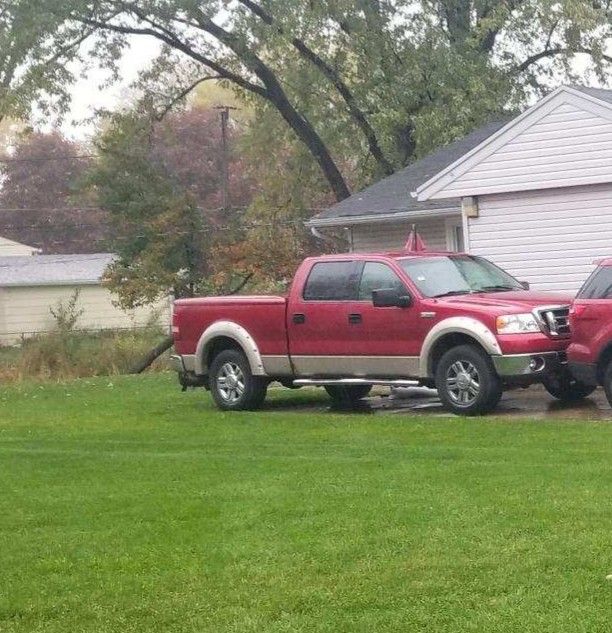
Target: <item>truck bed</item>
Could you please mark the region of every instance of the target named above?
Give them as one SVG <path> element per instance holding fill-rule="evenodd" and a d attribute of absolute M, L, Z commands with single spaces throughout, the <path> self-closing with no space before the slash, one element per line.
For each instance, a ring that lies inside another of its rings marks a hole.
<path fill-rule="evenodd" d="M 236 295 L 215 297 L 175 300 L 174 309 L 175 347 L 178 354 L 193 354 L 203 332 L 215 322 L 230 320 L 247 329 L 258 343 L 261 355 L 288 355 L 287 331 L 286 326 L 287 300 L 284 296 L 264 295 Z M 179 336 L 175 334 L 178 327 Z"/>

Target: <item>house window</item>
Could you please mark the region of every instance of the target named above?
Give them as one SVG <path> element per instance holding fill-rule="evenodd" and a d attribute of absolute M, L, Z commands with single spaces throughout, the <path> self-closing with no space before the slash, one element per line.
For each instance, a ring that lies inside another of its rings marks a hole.
<path fill-rule="evenodd" d="M 446 231 L 447 247 L 449 251 L 460 252 L 465 252 L 465 244 L 463 226 L 461 218 L 455 219 L 447 220 L 446 225 Z"/>

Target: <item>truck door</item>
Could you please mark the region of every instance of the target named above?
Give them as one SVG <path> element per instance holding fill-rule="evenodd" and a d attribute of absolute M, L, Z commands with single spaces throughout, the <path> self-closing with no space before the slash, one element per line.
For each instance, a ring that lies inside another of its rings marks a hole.
<path fill-rule="evenodd" d="M 290 297 L 287 318 L 287 324 L 290 353 L 296 374 L 303 376 L 337 376 L 349 374 L 347 358 L 352 354 L 353 333 L 350 321 L 351 308 L 356 297 L 358 276 L 360 267 L 354 260 L 319 261 L 314 263 L 311 269 L 307 271 L 303 289 L 295 288 Z"/>
<path fill-rule="evenodd" d="M 397 272 L 387 263 L 378 261 L 366 261 L 363 266 L 358 286 L 357 300 L 351 309 L 355 322 L 352 326 L 352 349 L 354 354 L 362 358 L 360 364 L 369 375 L 382 377 L 393 376 L 409 377 L 418 375 L 420 350 L 425 332 L 425 325 L 421 317 L 418 302 L 414 292 L 410 292 L 406 285 Z M 399 296 L 411 296 L 413 302 L 407 307 L 374 307 L 372 300 L 372 291 L 382 289 L 397 289 Z"/>

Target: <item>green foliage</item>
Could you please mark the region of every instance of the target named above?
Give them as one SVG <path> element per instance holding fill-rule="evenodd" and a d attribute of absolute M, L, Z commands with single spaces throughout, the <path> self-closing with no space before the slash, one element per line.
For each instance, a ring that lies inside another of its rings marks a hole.
<path fill-rule="evenodd" d="M 79 319 L 84 313 L 84 309 L 79 307 L 80 289 L 75 289 L 67 301 L 58 301 L 56 305 L 50 308 L 50 312 L 55 321 L 55 328 L 58 333 L 62 335 L 67 335 L 72 333 L 75 329 Z"/>

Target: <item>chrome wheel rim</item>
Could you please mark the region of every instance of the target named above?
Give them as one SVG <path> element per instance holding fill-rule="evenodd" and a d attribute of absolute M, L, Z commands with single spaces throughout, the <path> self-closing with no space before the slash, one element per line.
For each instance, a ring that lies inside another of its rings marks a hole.
<path fill-rule="evenodd" d="M 480 393 L 480 377 L 477 369 L 470 361 L 460 360 L 452 364 L 448 369 L 446 378 L 447 390 L 449 397 L 456 406 L 463 407 L 469 407 L 476 401 Z"/>
<path fill-rule="evenodd" d="M 240 367 L 235 363 L 231 362 L 226 362 L 221 367 L 216 381 L 219 394 L 224 401 L 230 404 L 235 403 L 241 399 L 245 391 L 245 381 L 244 374 Z"/>

